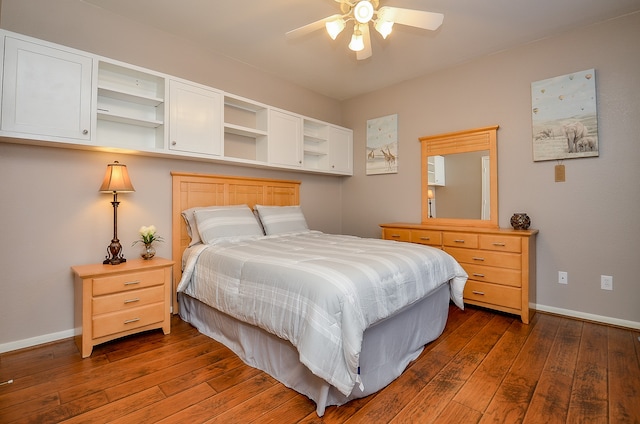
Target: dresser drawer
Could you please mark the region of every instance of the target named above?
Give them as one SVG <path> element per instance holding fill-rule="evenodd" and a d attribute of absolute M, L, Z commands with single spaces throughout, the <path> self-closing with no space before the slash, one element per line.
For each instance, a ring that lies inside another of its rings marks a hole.
<path fill-rule="evenodd" d="M 465 286 L 464 293 L 464 299 L 467 300 L 486 303 L 520 310 L 521 306 L 521 290 L 517 288 L 468 280 Z"/>
<path fill-rule="evenodd" d="M 383 228 L 383 238 L 389 240 L 393 240 L 407 242 L 411 242 L 411 230 L 407 229 Z"/>
<path fill-rule="evenodd" d="M 488 282 L 517 287 L 521 287 L 522 274 L 520 270 L 511 269 L 472 264 L 463 263 L 462 266 L 467 273 L 470 279 L 478 281 Z"/>
<path fill-rule="evenodd" d="M 440 231 L 418 230 L 411 230 L 411 234 L 410 241 L 414 243 L 431 245 L 440 247 L 442 243 L 442 234 Z"/>
<path fill-rule="evenodd" d="M 444 250 L 455 258 L 461 263 L 476 264 L 520 270 L 521 268 L 521 255 L 519 254 L 504 252 L 500 252 L 447 247 Z"/>
<path fill-rule="evenodd" d="M 157 303 L 119 312 L 105 314 L 94 316 L 92 325 L 93 327 L 93 337 L 97 338 L 134 329 L 163 321 L 165 317 L 164 314 L 165 306 L 163 302 Z"/>
<path fill-rule="evenodd" d="M 156 269 L 146 271 L 134 272 L 105 277 L 93 278 L 92 291 L 94 296 L 114 293 L 159 285 L 164 283 L 164 269 Z"/>
<path fill-rule="evenodd" d="M 142 306 L 163 301 L 165 288 L 162 286 L 156 286 L 147 288 L 96 297 L 92 299 L 92 308 L 94 315 L 131 309 Z"/>
<path fill-rule="evenodd" d="M 460 247 L 475 249 L 478 248 L 478 234 L 468 233 L 445 232 L 443 235 L 443 246 Z"/>
<path fill-rule="evenodd" d="M 521 253 L 522 247 L 522 242 L 520 237 L 513 237 L 498 235 L 479 235 L 479 249 L 501 251 L 517 253 Z"/>

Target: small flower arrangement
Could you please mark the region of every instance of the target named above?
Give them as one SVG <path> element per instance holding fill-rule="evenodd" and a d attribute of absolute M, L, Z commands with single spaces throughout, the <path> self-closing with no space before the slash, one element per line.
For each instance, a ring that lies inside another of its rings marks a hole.
<path fill-rule="evenodd" d="M 149 226 L 143 226 L 139 229 L 139 233 L 141 238 L 133 242 L 132 246 L 139 242 L 146 244 L 144 245 L 149 245 L 155 241 L 162 242 L 164 239 L 156 234 L 156 228 L 153 224 Z"/>

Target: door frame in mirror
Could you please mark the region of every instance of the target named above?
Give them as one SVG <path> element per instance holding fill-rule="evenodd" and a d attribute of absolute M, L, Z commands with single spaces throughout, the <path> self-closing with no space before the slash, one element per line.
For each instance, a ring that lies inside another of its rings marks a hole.
<path fill-rule="evenodd" d="M 498 211 L 498 198 L 497 131 L 499 125 L 491 126 L 430 136 L 420 137 L 422 169 L 421 177 L 422 195 L 422 223 L 433 225 L 448 225 L 499 228 Z M 489 150 L 490 172 L 490 219 L 486 220 L 477 219 L 429 218 L 428 191 L 428 168 L 427 157 L 432 156 L 479 151 Z"/>

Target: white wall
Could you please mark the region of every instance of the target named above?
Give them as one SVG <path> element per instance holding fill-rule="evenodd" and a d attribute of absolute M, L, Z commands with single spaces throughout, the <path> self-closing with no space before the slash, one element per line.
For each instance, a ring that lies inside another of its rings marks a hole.
<path fill-rule="evenodd" d="M 130 247 L 141 225 L 154 224 L 167 242 L 158 245 L 158 255 L 170 258 L 171 232 L 171 171 L 179 171 L 278 178 L 301 180 L 301 203 L 310 227 L 330 233 L 341 233 L 341 177 L 326 176 L 213 164 L 203 162 L 13 144 L 0 142 L 0 219 L 3 224 L 0 230 L 0 352 L 73 335 L 73 281 L 70 266 L 102 262 L 113 234 L 113 218 L 112 197 L 98 192 L 107 164 L 115 160 L 126 163 L 136 192 L 119 195 L 118 234 L 127 258 L 138 256 L 140 248 Z M 109 57 L 208 85 L 275 106 L 340 125 L 340 104 L 336 101 L 196 48 L 174 36 L 134 24 L 77 0 L 2 0 L 0 12 L 0 27 L 13 31 Z"/>
<path fill-rule="evenodd" d="M 354 176 L 344 182 L 343 232 L 376 238 L 380 233 L 378 223 L 399 221 L 420 222 L 420 145 L 417 137 L 498 124 L 499 211 L 500 227 L 509 227 L 509 218 L 515 212 L 527 212 L 532 220 L 532 227 L 538 229 L 537 302 L 543 309 L 640 327 L 640 262 L 637 254 L 640 250 L 640 221 L 637 216 L 640 205 L 640 77 L 640 13 L 628 16 L 496 54 L 353 99 L 343 104 L 345 125 L 354 129 Z M 554 161 L 532 162 L 531 82 L 595 67 L 598 109 L 600 157 L 565 160 L 566 183 L 554 183 Z M 396 113 L 399 121 L 399 173 L 392 175 L 365 176 L 366 120 Z M 600 290 L 600 274 L 613 275 L 614 291 Z M 569 285 L 557 285 L 557 274 L 560 270 L 569 272 Z"/>

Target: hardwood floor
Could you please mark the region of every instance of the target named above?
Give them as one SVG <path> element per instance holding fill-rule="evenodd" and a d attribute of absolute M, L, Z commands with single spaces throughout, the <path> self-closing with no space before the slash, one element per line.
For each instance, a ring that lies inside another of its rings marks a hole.
<path fill-rule="evenodd" d="M 305 397 L 285 387 L 266 374 L 245 365 L 224 346 L 200 334 L 188 324 L 173 316 L 171 335 L 163 336 L 162 331 L 153 331 L 96 346 L 91 357 L 83 360 L 71 339 L 0 355 L 0 382 L 14 381 L 0 386 L 0 423 L 7 423 L 182 423 L 388 423 L 479 423 L 492 422 L 515 423 L 640 423 L 640 332 L 537 313 L 530 325 L 524 325 L 517 318 L 469 307 L 463 312 L 452 306 L 444 334 L 428 346 L 398 379 L 378 393 L 340 407 L 330 407 L 323 418 L 316 417 L 314 404 Z"/>

